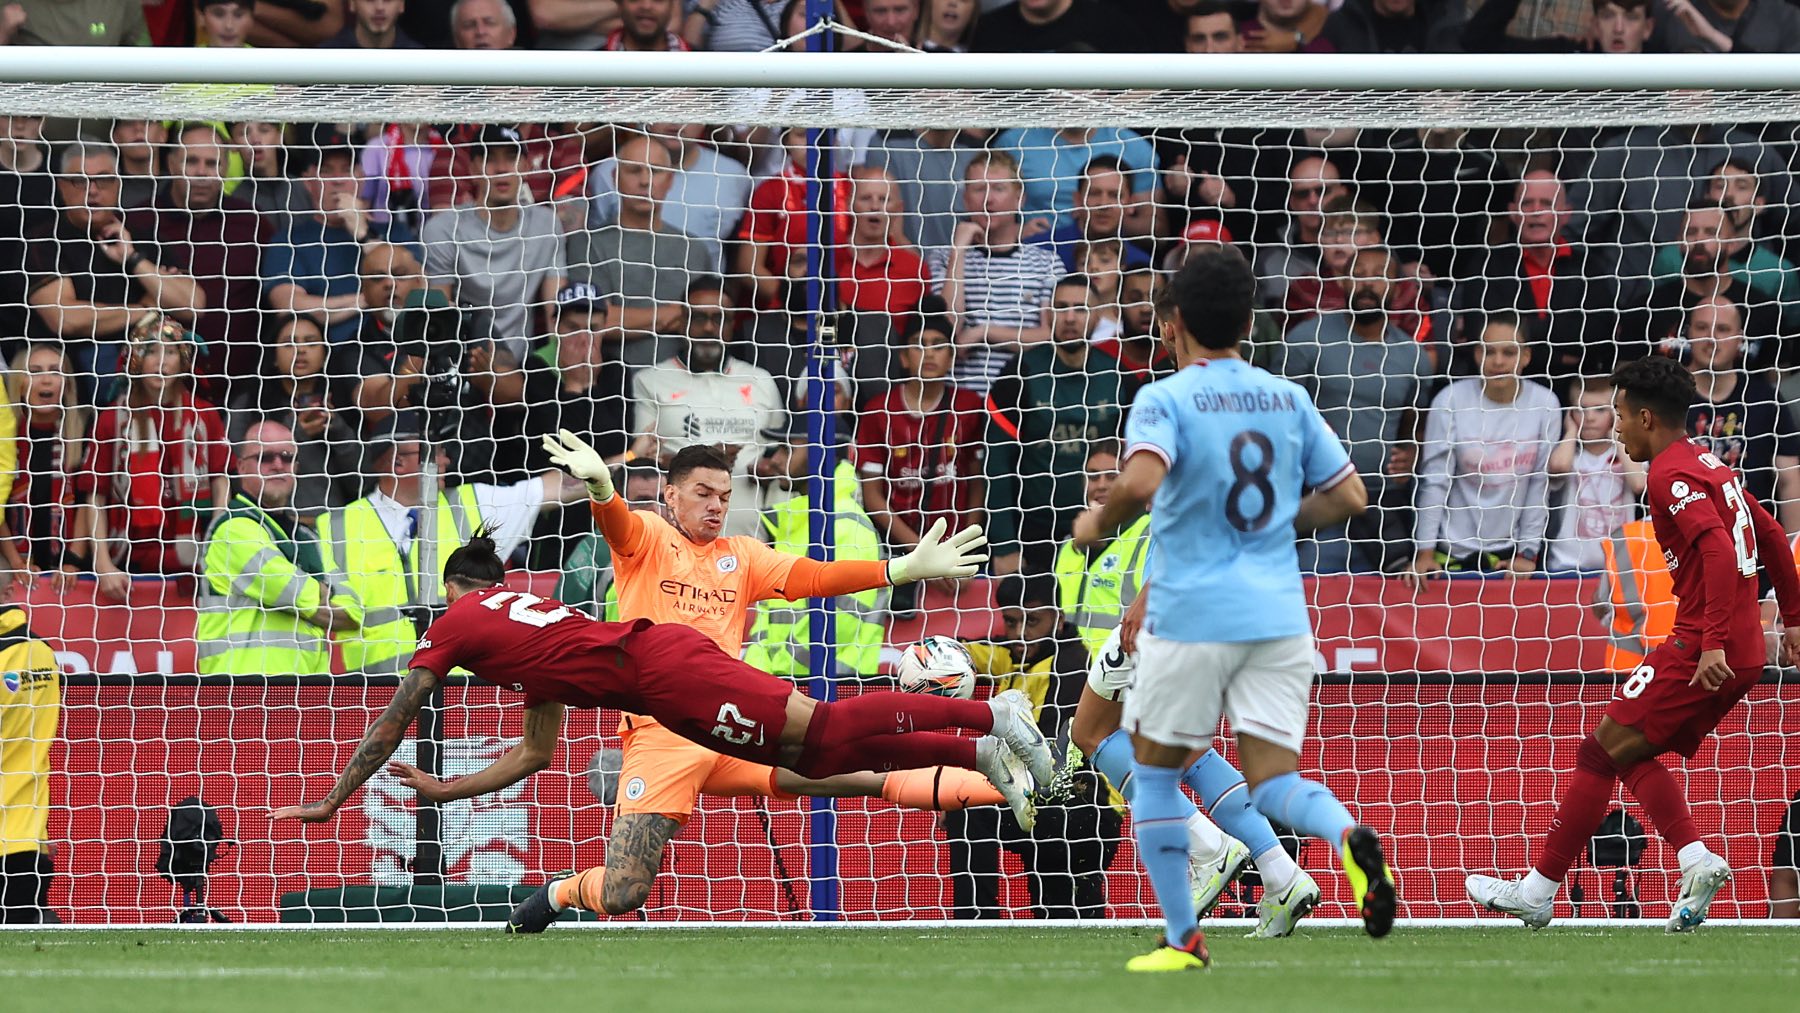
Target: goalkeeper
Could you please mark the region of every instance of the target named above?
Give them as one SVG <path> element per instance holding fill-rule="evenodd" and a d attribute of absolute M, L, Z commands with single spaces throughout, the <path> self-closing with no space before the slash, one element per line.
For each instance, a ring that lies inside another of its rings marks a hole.
<path fill-rule="evenodd" d="M 925 579 L 972 576 L 986 558 L 983 532 L 974 525 L 946 538 L 940 521 L 910 554 L 890 561 L 817 561 L 776 551 L 751 537 L 722 535 L 732 492 L 731 458 L 714 446 L 692 445 L 678 452 L 668 466 L 663 494 L 667 515 L 631 509 L 614 491 L 610 471 L 596 452 L 569 431 L 543 440 L 551 461 L 588 483 L 596 525 L 611 551 L 620 620 L 645 619 L 694 627 L 732 657 L 741 654 L 750 609 L 757 601 L 826 597 Z M 875 795 L 912 808 L 947 811 L 1002 802 L 1001 794 L 976 772 L 952 768 L 855 774 L 811 780 L 789 771 L 724 756 L 682 738 L 647 716 L 622 714 L 621 733 L 624 744 L 617 816 L 606 850 L 605 866 L 552 882 L 516 909 L 509 921 L 509 932 L 541 932 L 568 906 L 618 915 L 645 904 L 666 846 L 693 813 L 698 795 L 831 796 Z M 996 697 L 1024 716 L 1015 725 L 1037 734 L 1029 700 L 1017 692 Z M 406 783 L 429 793 L 442 790 L 434 779 L 406 770 Z M 1009 800 L 1030 825 L 1031 803 L 1024 798 Z M 1050 769 L 1032 771 L 1039 784 L 1050 778 Z"/>

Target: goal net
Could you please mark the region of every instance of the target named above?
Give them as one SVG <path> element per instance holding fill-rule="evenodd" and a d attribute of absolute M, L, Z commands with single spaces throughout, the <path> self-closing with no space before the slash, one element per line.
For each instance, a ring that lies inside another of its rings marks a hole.
<path fill-rule="evenodd" d="M 237 922 L 495 919 L 550 874 L 603 865 L 617 826 L 660 869 L 637 916 L 657 921 L 1156 916 L 1121 799 L 1096 773 L 1028 835 L 992 805 L 945 813 L 898 807 L 878 776 L 851 781 L 834 805 L 771 795 L 769 776 L 621 735 L 616 713 L 572 711 L 549 769 L 483 797 L 421 807 L 403 772 L 380 771 L 326 824 L 270 823 L 271 809 L 323 798 L 395 691 L 446 554 L 480 522 L 495 524 L 514 589 L 608 616 L 614 573 L 578 485 L 552 472 L 539 438 L 566 428 L 597 446 L 635 508 L 683 518 L 691 503 L 664 498 L 661 467 L 688 445 L 722 445 L 734 475 L 725 534 L 863 560 L 904 554 L 934 520 L 985 525 L 995 560 L 980 578 L 837 597 L 830 643 L 804 602 L 762 602 L 744 635 L 748 660 L 820 693 L 890 689 L 900 649 L 936 633 L 974 643 L 982 693 L 1021 687 L 1062 749 L 1094 647 L 1141 589 L 1150 552 L 1138 527 L 1090 554 L 1066 546 L 1074 516 L 1109 493 L 1135 392 L 1168 372 L 1154 302 L 1191 249 L 1226 243 L 1255 266 L 1256 312 L 1244 355 L 1309 390 L 1371 490 L 1367 516 L 1299 542 L 1320 670 L 1302 764 L 1388 840 L 1407 918 L 1471 917 L 1463 876 L 1524 872 L 1583 739 L 1610 699 L 1654 677 L 1639 666 L 1672 621 L 1670 578 L 1643 511 L 1643 475 L 1615 446 L 1606 376 L 1618 361 L 1667 354 L 1694 370 L 1702 393 L 1689 427 L 1791 531 L 1800 530 L 1800 433 L 1792 406 L 1800 308 L 1791 67 L 1745 62 L 1288 59 L 389 54 L 121 53 L 0 67 L 0 347 L 9 369 L 0 438 L 5 560 L 28 627 L 2 613 L 0 845 L 9 878 L 48 872 L 48 908 L 68 923 L 156 923 L 217 913 Z M 1713 915 L 1762 918 L 1793 875 L 1800 707 L 1791 671 L 1773 667 L 1679 773 L 1706 841 L 1738 871 Z M 1676 890 L 1675 857 L 1624 794 L 1571 875 L 1558 916 L 1662 918 Z M 524 734 L 515 693 L 454 678 L 394 758 L 448 779 L 486 768 Z M 1320 916 L 1352 916 L 1331 847 L 1288 840 L 1325 892 Z M 669 593 L 707 603 L 743 588 L 722 557 L 716 574 L 666 574 Z M 1266 507 L 1248 456 L 1230 507 L 1249 520 Z M 1255 876 L 1231 887 L 1214 916 L 1255 917 Z M 642 840 L 685 818 L 661 859 Z M 1227 617 L 1243 605 L 1216 599 L 1183 606 Z"/>

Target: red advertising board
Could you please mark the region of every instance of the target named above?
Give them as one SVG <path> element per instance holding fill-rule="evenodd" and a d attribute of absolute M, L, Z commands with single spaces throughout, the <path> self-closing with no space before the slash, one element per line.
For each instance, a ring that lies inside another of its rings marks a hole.
<path fill-rule="evenodd" d="M 1391 833 L 1410 915 L 1467 916 L 1460 880 L 1465 871 L 1520 871 L 1531 839 L 1548 824 L 1558 777 L 1612 689 L 1604 676 L 1590 683 L 1503 674 L 1594 671 L 1603 656 L 1598 627 L 1587 614 L 1594 583 L 1580 580 L 1457 580 L 1432 583 L 1416 595 L 1395 580 L 1334 576 L 1310 581 L 1321 671 L 1354 674 L 1319 687 L 1317 735 L 1305 758 L 1366 821 Z M 62 740 L 54 755 L 52 834 L 61 871 L 53 901 L 70 920 L 122 923 L 173 919 L 173 890 L 152 871 L 169 805 L 193 793 L 220 809 L 234 841 L 214 869 L 208 901 L 238 920 L 272 921 L 283 892 L 363 884 L 405 884 L 414 816 L 409 792 L 381 774 L 330 825 L 271 827 L 270 808 L 322 795 L 392 691 L 384 688 L 211 683 L 199 687 L 77 679 L 66 690 Z M 499 795 L 446 808 L 443 847 L 452 881 L 513 884 L 601 860 L 611 816 L 591 795 L 584 775 L 589 756 L 611 739 L 611 715 L 572 713 L 568 738 L 551 769 Z M 675 845 L 647 908 L 652 919 L 764 919 L 805 917 L 808 815 L 794 803 L 711 799 Z M 1761 686 L 1688 767 L 1687 784 L 1703 829 L 1722 828 L 1726 855 L 1740 872 L 1720 914 L 1762 915 L 1767 882 L 1761 874 L 1784 807 L 1800 780 L 1800 686 Z M 186 673 L 192 669 L 193 609 L 172 586 L 139 582 L 128 604 L 97 603 L 90 585 L 61 597 L 40 586 L 30 597 L 33 627 L 54 644 L 70 672 Z M 837 836 L 845 912 L 852 917 L 947 917 L 949 866 L 932 816 L 852 800 L 841 804 Z M 493 688 L 452 688 L 446 723 L 445 769 L 454 775 L 484 766 L 518 734 L 517 715 Z M 895 626 L 893 640 L 904 643 L 926 631 L 981 637 L 995 620 L 985 586 L 977 584 L 952 604 L 928 595 L 922 619 Z M 1148 896 L 1127 839 L 1113 865 L 1110 900 L 1117 916 L 1146 916 Z M 1638 888 L 1651 915 L 1666 905 L 1672 857 L 1652 843 Z M 1315 843 L 1302 858 L 1318 874 L 1334 869 L 1330 854 Z M 1372 676 L 1415 671 L 1459 674 L 1455 682 Z M 1024 908 L 1023 884 L 1012 876 L 1006 902 Z M 1319 875 L 1338 911 L 1336 877 Z M 519 578 L 535 590 L 549 575 Z"/>
<path fill-rule="evenodd" d="M 233 685 L 197 687 L 71 685 L 66 691 L 63 739 L 54 756 L 52 835 L 62 872 L 51 898 L 66 919 L 87 922 L 167 922 L 174 918 L 173 890 L 152 871 L 169 805 L 192 793 L 221 810 L 227 834 L 237 842 L 214 866 L 208 901 L 236 920 L 271 921 L 282 892 L 370 883 L 404 883 L 413 816 L 409 793 L 381 774 L 329 825 L 270 825 L 269 809 L 324 794 L 391 689 Z M 1518 871 L 1552 814 L 1554 790 L 1611 687 L 1502 680 L 1460 686 L 1398 680 L 1375 684 L 1325 684 L 1318 689 L 1317 733 L 1304 758 L 1369 823 L 1390 833 L 1409 915 L 1471 916 L 1460 882 L 1465 871 Z M 611 815 L 589 793 L 583 771 L 612 719 L 583 711 L 571 715 L 568 739 L 549 769 L 498 797 L 454 805 L 445 812 L 445 852 L 453 882 L 537 883 L 546 873 L 601 861 Z M 1740 873 L 1715 913 L 1756 917 L 1765 913 L 1767 855 L 1786 800 L 1800 787 L 1800 687 L 1767 685 L 1731 716 L 1683 774 L 1700 824 Z M 648 905 L 652 919 L 751 919 L 804 918 L 807 817 L 794 803 L 712 800 L 677 842 Z M 842 805 L 838 836 L 845 913 L 852 917 L 947 918 L 949 866 L 931 816 L 853 800 Z M 456 774 L 487 763 L 519 731 L 516 708 L 504 706 L 498 690 L 450 689 L 445 766 Z M 1148 896 L 1128 840 L 1113 865 L 1109 899 L 1117 917 L 1146 917 Z M 1667 910 L 1674 856 L 1652 842 L 1637 882 L 1648 916 Z M 1342 914 L 1334 862 L 1323 845 L 1311 844 L 1301 858 L 1327 889 L 1326 914 Z M 1023 909 L 1023 883 L 1013 875 L 1006 900 Z M 1588 870 L 1588 897 L 1607 893 Z"/>

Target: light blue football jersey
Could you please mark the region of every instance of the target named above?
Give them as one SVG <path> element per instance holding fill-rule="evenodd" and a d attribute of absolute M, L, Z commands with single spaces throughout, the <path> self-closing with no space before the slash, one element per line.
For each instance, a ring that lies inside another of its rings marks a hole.
<path fill-rule="evenodd" d="M 1274 639 L 1311 631 L 1298 564 L 1293 524 L 1301 497 L 1310 487 L 1328 488 L 1355 473 L 1345 450 L 1301 386 L 1234 358 L 1193 365 L 1140 390 L 1126 425 L 1127 456 L 1139 451 L 1158 453 L 1170 469 L 1152 503 L 1152 583 L 1145 627 L 1156 636 L 1184 642 L 1235 642 Z"/>

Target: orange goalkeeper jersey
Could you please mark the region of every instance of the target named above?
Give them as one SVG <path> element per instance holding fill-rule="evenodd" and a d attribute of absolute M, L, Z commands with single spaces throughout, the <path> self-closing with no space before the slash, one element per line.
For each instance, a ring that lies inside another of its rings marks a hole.
<path fill-rule="evenodd" d="M 722 536 L 705 545 L 695 543 L 662 516 L 650 511 L 631 511 L 616 496 L 604 503 L 591 503 L 592 514 L 612 551 L 620 620 L 644 619 L 693 627 L 733 657 L 741 655 L 751 607 L 760 600 L 788 600 L 850 593 L 886 584 L 885 564 L 871 561 L 820 562 L 776 550 L 750 536 Z M 627 714 L 627 728 L 651 724 L 654 719 Z"/>

